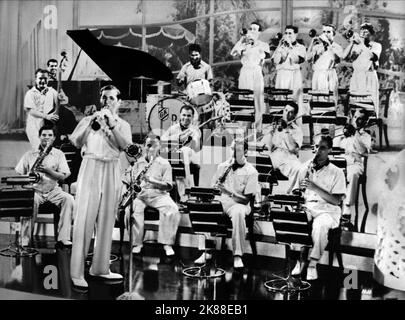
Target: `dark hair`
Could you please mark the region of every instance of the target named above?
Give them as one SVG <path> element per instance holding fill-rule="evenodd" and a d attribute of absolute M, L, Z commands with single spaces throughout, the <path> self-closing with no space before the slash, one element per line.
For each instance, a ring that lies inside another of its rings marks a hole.
<path fill-rule="evenodd" d="M 293 101 L 289 101 L 291 102 L 287 102 L 289 103 L 285 105 L 287 106 L 288 105 L 294 108 L 294 111 L 295 115 L 298 113 L 299 109 L 299 107 L 297 103 Z"/>
<path fill-rule="evenodd" d="M 253 22 L 250 23 L 253 24 L 254 24 L 258 26 L 259 27 L 258 31 L 262 31 L 263 29 L 261 24 L 257 21 L 253 21 Z"/>
<path fill-rule="evenodd" d="M 48 67 L 50 63 L 53 62 L 58 64 L 58 61 L 56 59 L 52 58 L 47 61 L 47 65 Z"/>
<path fill-rule="evenodd" d="M 333 34 L 336 35 L 336 26 L 334 24 L 328 23 L 323 24 L 324 27 L 331 27 L 333 30 Z"/>
<path fill-rule="evenodd" d="M 367 29 L 370 33 L 372 35 L 376 34 L 375 33 L 373 26 L 369 23 L 364 23 L 360 26 L 360 30 L 363 29 Z"/>
<path fill-rule="evenodd" d="M 364 119 L 367 121 L 369 119 L 369 115 L 370 116 L 368 111 L 364 109 L 360 108 L 356 110 L 358 112 L 364 115 Z"/>
<path fill-rule="evenodd" d="M 285 30 L 289 29 L 293 29 L 291 30 L 295 31 L 293 32 L 297 34 L 299 30 L 298 27 L 291 25 L 287 25 L 285 28 Z"/>
<path fill-rule="evenodd" d="M 38 73 L 45 73 L 49 75 L 49 74 L 48 70 L 40 68 L 38 68 L 35 72 L 35 77 L 36 77 Z"/>
<path fill-rule="evenodd" d="M 194 108 L 192 106 L 188 105 L 183 105 L 180 110 L 180 114 L 183 110 L 183 109 L 186 110 L 191 110 L 192 112 L 193 117 L 195 113 L 195 112 Z"/>
<path fill-rule="evenodd" d="M 46 130 L 52 130 L 55 137 L 57 133 L 56 127 L 55 129 L 55 126 L 49 125 L 46 125 L 42 126 L 39 130 L 39 136 L 41 136 L 42 132 Z"/>
<path fill-rule="evenodd" d="M 155 134 L 151 132 L 146 136 L 144 143 L 145 144 L 148 139 L 153 140 L 158 140 L 160 143 L 161 139 L 160 136 Z"/>
<path fill-rule="evenodd" d="M 117 93 L 117 99 L 120 99 L 121 93 L 119 89 L 113 85 L 109 84 L 111 85 L 107 85 L 101 88 L 99 92 L 99 93 L 101 97 L 102 92 L 105 91 L 115 90 Z"/>
<path fill-rule="evenodd" d="M 330 150 L 333 146 L 333 140 L 331 136 L 327 135 L 321 135 L 320 138 L 319 143 L 323 141 L 326 142 L 327 145 Z"/>
<path fill-rule="evenodd" d="M 190 44 L 189 47 L 189 53 L 190 55 L 193 51 L 197 51 L 197 52 L 201 53 L 201 46 L 199 44 L 195 43 L 194 44 Z"/>

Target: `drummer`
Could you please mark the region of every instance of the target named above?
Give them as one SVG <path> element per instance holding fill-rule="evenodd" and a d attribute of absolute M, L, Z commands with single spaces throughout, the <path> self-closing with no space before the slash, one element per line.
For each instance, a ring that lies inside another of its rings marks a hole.
<path fill-rule="evenodd" d="M 208 81 L 212 87 L 213 75 L 211 66 L 207 62 L 202 61 L 201 56 L 201 45 L 194 43 L 189 46 L 189 59 L 190 61 L 183 65 L 177 77 L 177 83 L 179 87 L 183 86 L 186 88 L 189 83 L 200 79 L 204 79 Z"/>

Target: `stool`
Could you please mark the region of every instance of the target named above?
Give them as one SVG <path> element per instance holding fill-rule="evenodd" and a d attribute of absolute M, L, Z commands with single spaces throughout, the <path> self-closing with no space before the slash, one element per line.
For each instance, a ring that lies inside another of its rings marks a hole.
<path fill-rule="evenodd" d="M 369 210 L 369 208 L 366 189 L 367 181 L 367 172 L 368 160 L 368 156 L 364 156 L 363 159 L 363 163 L 364 169 L 363 174 L 359 176 L 358 182 L 355 201 L 355 230 L 359 230 L 358 225 L 358 220 L 359 214 L 358 210 L 359 204 L 359 197 L 360 189 L 362 193 L 365 210 L 361 224 L 360 228 L 360 232 L 363 233 L 365 232 L 366 222 Z"/>
<path fill-rule="evenodd" d="M 38 215 L 34 218 L 33 223 L 36 224 L 34 223 L 40 224 L 38 223 L 47 224 L 53 224 L 55 242 L 57 242 L 58 234 L 58 228 L 60 217 L 60 208 L 54 204 L 48 201 L 47 201 L 40 205 L 39 206 L 38 211 Z M 53 216 L 52 218 L 43 217 L 39 217 L 40 214 L 54 215 Z M 34 226 L 32 229 L 32 240 L 34 236 Z"/>

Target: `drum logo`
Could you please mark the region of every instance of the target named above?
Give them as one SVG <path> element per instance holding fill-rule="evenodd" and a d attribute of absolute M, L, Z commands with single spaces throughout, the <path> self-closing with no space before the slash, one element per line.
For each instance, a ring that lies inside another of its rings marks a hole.
<path fill-rule="evenodd" d="M 168 108 L 166 108 L 162 106 L 158 108 L 159 119 L 162 121 L 166 121 L 168 119 L 169 115 Z"/>

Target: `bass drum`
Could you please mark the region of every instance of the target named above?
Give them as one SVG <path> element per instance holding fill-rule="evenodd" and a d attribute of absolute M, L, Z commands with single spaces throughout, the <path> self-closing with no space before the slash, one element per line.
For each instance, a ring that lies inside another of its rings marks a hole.
<path fill-rule="evenodd" d="M 161 135 L 168 130 L 168 128 L 174 124 L 178 123 L 180 119 L 180 112 L 181 108 L 185 105 L 191 105 L 184 100 L 180 98 L 167 97 L 159 100 L 151 109 L 148 119 L 149 126 L 149 130 L 158 135 Z M 194 124 L 197 124 L 199 115 L 193 106 L 195 112 L 193 120 Z"/>

